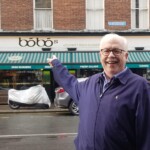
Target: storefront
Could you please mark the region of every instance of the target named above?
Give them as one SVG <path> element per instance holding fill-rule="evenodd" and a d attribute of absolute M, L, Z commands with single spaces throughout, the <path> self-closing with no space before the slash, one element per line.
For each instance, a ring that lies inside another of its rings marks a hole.
<path fill-rule="evenodd" d="M 102 71 L 102 67 L 100 63 L 99 51 L 90 51 L 82 52 L 84 51 L 68 52 L 60 52 L 54 51 L 56 52 L 0 52 L 0 86 L 4 88 L 9 88 L 22 89 L 33 86 L 38 84 L 42 84 L 45 87 L 48 94 L 52 102 L 53 102 L 54 94 L 54 89 L 58 86 L 54 80 L 53 75 L 51 71 L 51 69 L 47 62 L 47 58 L 49 58 L 53 55 L 56 55 L 65 66 L 69 69 L 70 73 L 75 75 L 77 77 L 84 77 L 91 76 L 91 75 Z M 129 56 L 127 64 L 127 67 L 131 68 L 133 72 L 134 72 L 150 80 L 150 51 L 129 51 Z"/>
<path fill-rule="evenodd" d="M 54 80 L 53 75 L 51 71 L 51 69 L 47 62 L 47 58 L 49 58 L 53 55 L 56 55 L 60 60 L 69 70 L 71 74 L 73 74 L 78 77 L 82 77 L 89 76 L 97 72 L 100 72 L 101 68 L 101 65 L 97 62 L 99 62 L 99 55 L 95 52 L 74 52 L 76 53 L 70 52 L 20 52 L 12 51 L 14 52 L 8 51 L 10 52 L 0 52 L 0 71 L 1 75 L 0 80 L 0 86 L 3 88 L 11 88 L 18 89 L 18 90 L 27 88 L 35 85 L 40 84 L 44 86 L 52 102 L 53 102 L 54 97 L 55 95 L 54 91 L 57 86 L 58 86 L 56 82 Z"/>
<path fill-rule="evenodd" d="M 0 87 L 4 88 L 8 88 L 22 89 L 27 88 L 34 85 L 40 84 L 44 86 L 52 102 L 53 102 L 55 94 L 54 91 L 58 85 L 54 80 L 52 72 L 50 67 L 47 62 L 47 58 L 49 58 L 53 55 L 56 55 L 63 64 L 70 72 L 72 74 L 79 78 L 80 77 L 85 77 L 90 76 L 96 73 L 103 71 L 100 61 L 99 52 L 99 42 L 101 38 L 105 33 L 87 33 L 89 32 L 83 34 L 74 32 L 70 33 L 69 32 L 59 33 L 56 32 L 52 33 L 38 32 L 40 33 L 20 32 L 16 32 L 12 33 L 6 32 L 1 32 L 0 37 Z M 126 37 L 129 42 L 128 46 L 129 50 L 129 57 L 127 65 L 130 68 L 136 73 L 150 80 L 150 51 L 146 50 L 150 49 L 149 44 L 150 40 L 149 35 L 142 34 L 124 33 Z M 142 51 L 134 49 L 141 46 L 143 49 Z"/>

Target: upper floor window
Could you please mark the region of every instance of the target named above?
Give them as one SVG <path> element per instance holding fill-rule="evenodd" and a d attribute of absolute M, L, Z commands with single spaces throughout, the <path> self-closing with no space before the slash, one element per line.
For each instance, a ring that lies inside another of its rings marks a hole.
<path fill-rule="evenodd" d="M 35 0 L 35 4 L 34 17 L 34 29 L 39 30 L 48 30 L 52 29 L 52 19 L 53 21 L 52 12 L 52 4 L 51 0 Z"/>
<path fill-rule="evenodd" d="M 104 0 L 86 0 L 86 29 L 89 30 L 99 30 L 104 29 Z"/>
<path fill-rule="evenodd" d="M 149 0 L 131 0 L 131 28 L 134 29 L 148 29 L 149 27 Z"/>

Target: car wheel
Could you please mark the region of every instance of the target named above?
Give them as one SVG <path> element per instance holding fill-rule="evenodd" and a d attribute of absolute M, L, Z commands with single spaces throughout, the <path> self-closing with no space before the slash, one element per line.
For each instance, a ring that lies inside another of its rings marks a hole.
<path fill-rule="evenodd" d="M 79 108 L 75 102 L 73 101 L 72 100 L 69 106 L 69 110 L 71 113 L 71 114 L 75 115 L 79 115 Z"/>
<path fill-rule="evenodd" d="M 20 107 L 20 105 L 15 103 L 9 103 L 9 107 L 13 109 L 19 109 Z"/>

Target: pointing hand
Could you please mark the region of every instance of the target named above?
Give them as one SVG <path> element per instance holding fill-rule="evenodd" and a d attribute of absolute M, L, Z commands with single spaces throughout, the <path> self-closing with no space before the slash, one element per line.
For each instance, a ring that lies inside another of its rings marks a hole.
<path fill-rule="evenodd" d="M 54 66 L 52 64 L 53 59 L 54 60 L 58 58 L 54 55 L 50 58 L 47 58 L 47 60 L 50 66 Z"/>

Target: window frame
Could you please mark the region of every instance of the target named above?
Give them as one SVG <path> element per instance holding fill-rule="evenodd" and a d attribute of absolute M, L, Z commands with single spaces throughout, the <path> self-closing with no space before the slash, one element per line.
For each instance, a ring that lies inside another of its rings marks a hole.
<path fill-rule="evenodd" d="M 145 0 L 146 2 L 144 7 L 142 6 L 141 8 L 140 4 L 141 4 L 140 2 L 142 1 L 138 0 L 131 0 L 131 29 L 138 29 L 136 30 L 141 29 L 149 29 L 150 25 L 149 19 L 150 15 L 149 12 L 150 14 L 149 5 L 149 0 Z M 145 19 L 145 15 L 143 15 L 144 17 L 142 17 L 142 12 L 144 14 L 145 12 L 143 11 L 147 11 L 146 15 L 146 19 Z M 144 18 L 145 21 L 142 21 L 143 19 Z M 143 22 L 145 23 L 140 23 Z M 134 3 L 136 4 L 133 4 Z"/>
<path fill-rule="evenodd" d="M 104 20 L 105 17 L 105 9 L 104 4 L 105 6 L 104 0 L 102 0 L 101 4 L 102 2 L 102 4 L 101 8 L 89 8 L 88 0 L 86 0 L 86 5 L 85 3 L 86 6 L 86 10 L 85 8 L 86 14 L 86 19 L 85 17 L 86 21 L 86 29 L 84 30 L 92 30 L 97 31 L 106 29 L 105 28 L 105 18 Z M 100 21 L 100 25 L 98 29 L 95 25 L 94 27 L 93 24 L 97 24 L 97 21 L 95 20 L 97 20 L 95 16 L 96 12 L 97 14 L 99 11 L 100 13 L 99 17 L 103 16 L 102 17 L 102 19 L 98 20 Z M 92 23 L 90 27 L 89 28 L 88 23 L 89 25 L 88 20 L 91 20 L 90 17 L 89 18 L 90 15 L 92 16 L 93 19 L 92 20 L 95 19 L 93 23 Z M 96 3 L 96 0 L 93 1 L 95 2 L 91 1 L 93 2 L 91 3 Z M 91 14 L 93 13 L 95 15 L 92 15 Z M 103 20 L 104 21 L 101 21 L 99 20 Z M 90 14 L 89 16 L 88 13 Z M 101 23 L 102 22 L 102 25 Z"/>
<path fill-rule="evenodd" d="M 53 30 L 53 0 L 49 0 L 51 1 L 51 8 L 36 8 L 36 2 L 35 1 L 37 0 L 33 0 L 33 4 L 34 8 L 33 6 L 34 21 L 34 30 L 39 30 L 37 31 L 41 30 L 45 30 L 43 31 L 47 30 L 49 31 Z M 50 10 L 51 11 L 50 14 L 51 12 L 50 17 L 51 18 L 50 21 L 51 19 L 50 27 L 43 27 L 43 26 L 39 28 L 37 28 L 36 23 L 36 12 L 37 10 L 41 10 L 45 11 L 46 10 Z"/>

